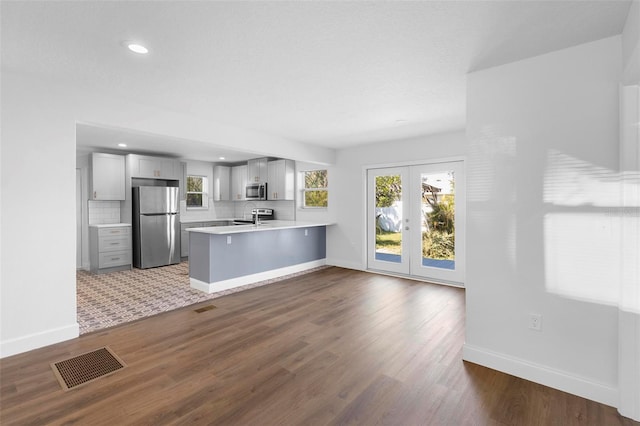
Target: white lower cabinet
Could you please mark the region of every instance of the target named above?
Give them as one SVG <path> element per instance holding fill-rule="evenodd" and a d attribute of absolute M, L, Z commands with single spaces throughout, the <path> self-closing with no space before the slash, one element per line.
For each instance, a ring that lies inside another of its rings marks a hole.
<path fill-rule="evenodd" d="M 202 223 L 189 223 L 187 224 L 181 224 L 181 257 L 186 258 L 189 254 L 189 232 L 185 230 L 192 228 L 196 228 L 204 226 Z"/>
<path fill-rule="evenodd" d="M 232 222 L 225 220 L 217 220 L 215 221 L 194 222 L 188 223 L 181 223 L 181 257 L 186 259 L 189 255 L 189 233 L 186 229 L 203 227 L 220 226 L 226 226 L 232 224 Z"/>
<path fill-rule="evenodd" d="M 90 258 L 90 271 L 96 273 L 101 273 L 132 268 L 132 239 L 131 226 L 111 226 L 107 227 L 95 226 L 90 226 L 89 238 Z"/>

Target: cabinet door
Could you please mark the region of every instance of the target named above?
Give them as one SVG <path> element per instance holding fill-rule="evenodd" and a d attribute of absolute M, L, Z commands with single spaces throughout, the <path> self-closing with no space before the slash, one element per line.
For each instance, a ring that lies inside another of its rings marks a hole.
<path fill-rule="evenodd" d="M 256 160 L 249 160 L 247 166 L 247 182 L 251 183 L 255 183 L 259 182 L 259 168 L 258 161 Z"/>
<path fill-rule="evenodd" d="M 130 236 L 125 235 L 121 236 L 108 237 L 100 238 L 99 245 L 99 252 L 103 253 L 105 252 L 127 250 L 131 250 L 131 240 Z"/>
<path fill-rule="evenodd" d="M 102 269 L 103 268 L 115 267 L 118 266 L 131 265 L 132 261 L 132 250 L 125 250 L 123 251 L 116 251 L 100 253 L 98 257 L 98 267 Z"/>
<path fill-rule="evenodd" d="M 167 158 L 147 156 L 143 156 L 134 154 L 130 154 L 127 161 L 131 178 L 132 177 L 143 178 L 158 178 L 176 180 L 182 180 L 182 164 L 178 160 Z"/>
<path fill-rule="evenodd" d="M 124 156 L 98 153 L 92 153 L 91 179 L 92 187 L 91 198 L 94 200 L 125 200 L 125 160 Z"/>
<path fill-rule="evenodd" d="M 276 160 L 268 163 L 268 192 L 271 200 L 294 200 L 295 193 L 294 188 L 294 179 L 295 175 L 294 170 L 294 162 L 291 160 Z"/>
<path fill-rule="evenodd" d="M 286 200 L 295 200 L 295 165 L 294 161 L 290 160 L 283 160 L 284 164 L 282 170 L 282 194 L 279 193 L 279 198 Z"/>
<path fill-rule="evenodd" d="M 202 227 L 204 223 L 192 223 L 188 224 L 181 224 L 181 257 L 188 257 L 189 253 L 189 232 L 185 229 L 193 228 Z"/>
<path fill-rule="evenodd" d="M 233 167 L 231 172 L 232 190 L 231 199 L 234 201 L 238 201 L 245 200 L 246 193 L 247 177 L 247 172 L 249 166 L 245 165 Z"/>
<path fill-rule="evenodd" d="M 157 159 L 150 157 L 139 157 L 138 160 L 138 177 L 147 178 L 157 178 L 159 173 L 160 165 L 159 161 Z"/>
<path fill-rule="evenodd" d="M 172 159 L 160 159 L 158 164 L 157 177 L 174 180 L 178 180 L 180 175 L 180 165 L 179 161 Z"/>
<path fill-rule="evenodd" d="M 264 182 L 266 182 L 268 177 L 267 166 L 267 159 L 263 158 L 258 160 L 258 181 L 259 183 Z"/>
<path fill-rule="evenodd" d="M 268 176 L 267 180 L 268 200 L 277 200 L 278 198 L 277 193 L 282 190 L 281 188 L 281 181 L 279 175 L 280 163 L 281 160 L 276 161 L 272 161 L 268 162 Z"/>
<path fill-rule="evenodd" d="M 267 158 L 260 158 L 258 159 L 249 160 L 247 165 L 248 169 L 248 183 L 261 183 L 267 180 Z"/>
<path fill-rule="evenodd" d="M 230 200 L 231 186 L 231 168 L 226 166 L 215 166 L 213 170 L 213 201 L 226 201 Z"/>

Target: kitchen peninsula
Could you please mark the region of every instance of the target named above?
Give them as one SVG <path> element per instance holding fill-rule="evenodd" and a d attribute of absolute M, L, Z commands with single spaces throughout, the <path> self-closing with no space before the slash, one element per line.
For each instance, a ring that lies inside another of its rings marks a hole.
<path fill-rule="evenodd" d="M 216 292 L 325 265 L 326 251 L 326 227 L 329 223 L 272 220 L 258 225 L 241 225 L 195 228 L 190 228 L 189 249 L 189 274 L 191 287 L 209 293 Z"/>

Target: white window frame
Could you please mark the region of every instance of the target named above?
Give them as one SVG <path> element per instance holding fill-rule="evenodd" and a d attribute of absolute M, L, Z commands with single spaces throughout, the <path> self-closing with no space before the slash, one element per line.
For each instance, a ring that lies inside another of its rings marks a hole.
<path fill-rule="evenodd" d="M 189 210 L 208 209 L 208 186 L 209 184 L 207 176 L 197 175 L 188 175 L 187 180 L 190 178 L 198 178 L 202 179 L 202 191 L 188 191 L 188 182 L 185 182 L 185 196 L 186 208 Z M 200 194 L 202 197 L 202 204 L 199 206 L 188 206 L 188 194 Z"/>
<path fill-rule="evenodd" d="M 328 209 L 329 185 L 325 187 L 311 188 L 305 188 L 306 182 L 306 173 L 314 172 L 323 171 L 327 174 L 327 181 L 328 179 L 328 169 L 312 169 L 308 170 L 304 170 L 300 172 L 300 179 L 301 195 L 300 208 L 305 209 L 315 210 Z M 308 206 L 305 204 L 306 196 L 306 192 L 315 192 L 318 191 L 327 191 L 327 206 Z"/>

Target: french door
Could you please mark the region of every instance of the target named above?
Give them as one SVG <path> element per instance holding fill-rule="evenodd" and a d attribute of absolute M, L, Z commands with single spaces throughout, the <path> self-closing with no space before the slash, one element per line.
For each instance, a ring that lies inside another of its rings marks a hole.
<path fill-rule="evenodd" d="M 462 161 L 457 161 L 401 167 L 369 169 L 367 173 L 367 249 L 369 269 L 414 276 L 441 282 L 464 285 L 464 217 L 465 193 Z"/>

